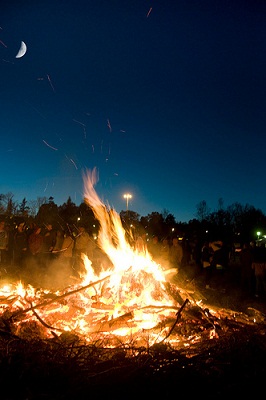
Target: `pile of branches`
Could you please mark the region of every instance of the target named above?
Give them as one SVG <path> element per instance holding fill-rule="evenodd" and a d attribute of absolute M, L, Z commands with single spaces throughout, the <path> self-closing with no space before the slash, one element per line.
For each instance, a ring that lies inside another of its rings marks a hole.
<path fill-rule="evenodd" d="M 201 308 L 187 298 L 182 304 L 176 314 L 176 319 L 164 321 L 164 327 L 168 327 L 168 333 L 163 340 L 151 346 L 138 346 L 135 340 L 125 342 L 113 336 L 112 346 L 100 334 L 91 345 L 74 333 L 54 333 L 48 340 L 43 331 L 48 328 L 42 325 L 42 321 L 37 319 L 23 321 L 23 314 L 3 314 L 0 321 L 0 376 L 1 398 L 5 400 L 22 399 L 32 400 L 42 399 L 57 400 L 79 398 L 87 398 L 92 395 L 120 398 L 135 395 L 144 395 L 160 398 L 184 392 L 188 395 L 202 395 L 206 398 L 222 398 L 226 395 L 246 395 L 249 390 L 253 395 L 258 393 L 264 385 L 266 365 L 265 315 L 255 310 L 249 315 L 226 312 L 225 309 L 215 316 L 206 308 Z M 178 348 L 171 345 L 171 338 L 178 338 L 179 342 Z M 16 318 L 21 318 L 19 329 L 15 328 Z M 163 326 L 157 326 L 158 332 Z M 210 338 L 212 331 L 216 333 Z"/>
<path fill-rule="evenodd" d="M 173 391 L 178 391 L 192 395 L 204 394 L 209 398 L 213 396 L 220 398 L 228 394 L 235 395 L 246 394 L 249 389 L 254 394 L 258 394 L 259 389 L 264 385 L 266 366 L 265 326 L 260 326 L 253 327 L 249 325 L 237 329 L 233 333 L 225 333 L 217 339 L 210 340 L 206 339 L 188 348 L 184 347 L 178 350 L 173 349 L 167 342 L 155 345 L 148 349 L 122 345 L 115 348 L 109 348 L 99 347 L 97 343 L 90 345 L 86 345 L 77 337 L 67 334 L 63 334 L 58 338 L 42 340 L 33 337 L 26 339 L 2 333 L 0 339 L 0 375 L 2 399 L 60 399 L 87 398 L 86 395 L 108 395 L 113 394 L 117 398 L 122 398 L 127 395 L 151 395 L 155 398 L 160 398 L 162 394 L 170 396 Z"/>

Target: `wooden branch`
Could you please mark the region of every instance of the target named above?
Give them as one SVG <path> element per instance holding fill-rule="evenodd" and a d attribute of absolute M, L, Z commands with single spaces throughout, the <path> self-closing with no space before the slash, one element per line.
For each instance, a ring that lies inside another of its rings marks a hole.
<path fill-rule="evenodd" d="M 186 305 L 189 301 L 188 297 L 184 302 L 183 304 L 177 313 L 176 312 L 177 317 L 175 322 L 167 335 L 162 341 L 162 342 L 170 336 L 176 325 L 180 316 L 182 311 Z"/>
<path fill-rule="evenodd" d="M 85 286 L 83 286 L 77 289 L 64 293 L 63 295 L 57 296 L 55 298 L 45 302 L 40 303 L 34 306 L 28 307 L 27 309 L 16 311 L 12 314 L 11 318 L 16 317 L 19 315 L 24 314 L 35 309 L 41 308 L 56 302 L 64 298 L 72 295 L 76 293 L 84 290 L 88 288 L 96 285 L 106 280 L 111 276 L 109 275 L 95 282 L 93 282 Z"/>
<path fill-rule="evenodd" d="M 107 321 L 105 320 L 102 321 L 93 326 L 94 327 L 89 328 L 89 332 L 91 333 L 110 332 L 119 328 L 126 327 L 128 328 L 131 324 L 133 327 L 134 323 L 129 321 L 133 320 L 134 314 L 133 312 L 128 312 L 120 316 Z"/>
<path fill-rule="evenodd" d="M 118 317 L 106 321 L 106 319 L 104 318 L 96 324 L 88 328 L 90 333 L 109 332 L 116 329 L 120 328 L 125 327 L 129 328 L 131 326 L 135 326 L 136 323 L 134 321 L 130 321 L 134 318 L 134 310 L 132 310 Z M 141 307 L 136 309 L 139 310 L 154 310 L 154 311 L 158 310 L 158 312 L 163 311 L 161 310 L 177 309 L 177 307 L 173 306 L 169 306 L 161 305 L 163 306 L 155 305 L 150 305 L 148 306 Z"/>
<path fill-rule="evenodd" d="M 37 314 L 35 310 L 33 310 L 33 313 L 37 319 L 41 322 L 42 325 L 51 330 L 57 330 L 61 332 L 65 332 L 64 331 L 63 329 L 53 327 L 49 325 Z"/>

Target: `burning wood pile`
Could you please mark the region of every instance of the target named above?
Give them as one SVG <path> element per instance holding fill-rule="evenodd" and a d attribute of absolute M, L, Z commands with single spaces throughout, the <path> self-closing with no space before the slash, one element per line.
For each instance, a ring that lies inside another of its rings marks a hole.
<path fill-rule="evenodd" d="M 133 271 L 125 271 L 119 285 L 118 298 L 115 303 L 111 293 L 110 281 L 113 276 L 109 274 L 103 278 L 96 280 L 84 285 L 70 287 L 62 291 L 53 292 L 43 289 L 35 289 L 30 285 L 26 288 L 20 283 L 12 289 L 12 285 L 2 287 L 0 294 L 0 304 L 2 313 L 0 319 L 0 328 L 2 333 L 10 334 L 26 340 L 36 339 L 67 338 L 76 337 L 85 345 L 95 343 L 100 347 L 112 348 L 122 345 L 149 348 L 155 345 L 166 344 L 175 349 L 186 348 L 205 339 L 218 338 L 223 332 L 227 332 L 231 328 L 244 325 L 264 324 L 266 319 L 265 314 L 255 309 L 250 314 L 224 309 L 211 309 L 198 298 L 201 294 L 185 290 L 173 283 L 166 282 L 162 285 L 157 282 L 152 285 L 151 300 L 147 303 L 143 302 L 139 303 L 141 294 L 149 287 L 151 275 L 142 271 L 137 277 L 131 276 Z M 135 299 L 134 303 L 124 299 L 128 293 Z"/>
<path fill-rule="evenodd" d="M 154 303 L 150 302 L 145 305 L 139 305 L 137 300 L 133 303 L 122 307 L 116 315 L 117 303 L 110 302 L 110 280 L 113 275 L 109 274 L 102 278 L 55 293 L 44 289 L 24 288 L 20 283 L 13 291 L 4 286 L 1 293 L 0 342 L 0 377 L 1 386 L 7 393 L 7 399 L 28 398 L 69 398 L 86 393 L 99 393 L 107 395 L 114 390 L 124 396 L 128 391 L 137 394 L 136 390 L 141 388 L 143 394 L 155 396 L 162 392 L 171 394 L 177 381 L 180 390 L 191 378 L 196 386 L 190 389 L 190 394 L 199 394 L 199 390 L 205 391 L 206 379 L 210 392 L 215 394 L 218 386 L 222 394 L 227 388 L 231 393 L 234 386 L 238 393 L 243 381 L 243 375 L 248 379 L 250 372 L 257 377 L 265 374 L 265 314 L 253 309 L 251 314 L 224 309 L 211 309 L 196 298 L 201 294 L 184 290 L 172 282 L 155 283 L 152 291 Z M 122 281 L 128 292 L 138 297 L 143 289 L 139 281 L 131 276 L 131 271 L 124 271 L 130 282 L 127 287 L 124 274 Z M 139 273 L 145 288 L 151 276 L 146 273 Z M 119 291 L 119 301 L 123 301 L 125 293 Z M 162 301 L 166 298 L 168 303 Z"/>
<path fill-rule="evenodd" d="M 200 292 L 186 290 L 177 282 L 169 281 L 165 272 L 161 266 L 155 263 L 147 252 L 141 253 L 132 248 L 126 240 L 124 231 L 119 217 L 115 211 L 107 209 L 99 199 L 94 189 L 96 180 L 95 171 L 87 179 L 85 198 L 101 225 L 99 236 L 99 244 L 110 260 L 110 268 L 96 274 L 89 259 L 84 256 L 86 272 L 79 283 L 68 287 L 63 290 L 50 290 L 43 288 L 35 288 L 30 285 L 24 286 L 21 282 L 0 287 L 0 353 L 2 357 L 2 377 L 8 376 L 8 368 L 27 379 L 34 374 L 34 388 L 28 383 L 34 393 L 43 384 L 45 393 L 45 378 L 54 374 L 63 386 L 66 378 L 77 386 L 86 381 L 91 391 L 92 386 L 102 385 L 102 379 L 110 385 L 119 381 L 120 388 L 133 378 L 138 382 L 146 376 L 159 376 L 160 370 L 169 371 L 173 365 L 178 365 L 181 373 L 182 368 L 191 364 L 191 360 L 211 353 L 211 349 L 219 343 L 219 348 L 226 352 L 237 336 L 239 343 L 255 333 L 262 338 L 265 330 L 265 315 L 254 309 L 252 315 L 225 309 L 215 309 L 203 303 Z"/>

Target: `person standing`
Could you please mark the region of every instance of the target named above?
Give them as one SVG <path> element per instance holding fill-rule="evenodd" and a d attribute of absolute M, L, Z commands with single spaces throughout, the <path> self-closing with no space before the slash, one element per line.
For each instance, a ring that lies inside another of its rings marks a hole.
<path fill-rule="evenodd" d="M 249 295 L 254 294 L 255 280 L 254 270 L 252 267 L 253 257 L 253 253 L 251 247 L 249 243 L 244 243 L 241 251 L 239 256 L 240 264 L 240 284 L 241 290 Z"/>
<path fill-rule="evenodd" d="M 266 295 L 266 258 L 265 249 L 261 248 L 257 248 L 254 252 L 254 256 L 252 264 L 252 269 L 254 270 L 255 276 L 255 297 L 259 298 L 260 297 L 265 297 Z"/>
<path fill-rule="evenodd" d="M 53 252 L 55 248 L 56 244 L 57 236 L 57 232 L 53 227 L 52 223 L 49 223 L 45 225 L 45 229 L 42 235 L 43 237 L 42 250 L 41 254 L 43 267 L 47 270 L 52 262 L 56 257 L 54 253 Z"/>
<path fill-rule="evenodd" d="M 169 268 L 170 264 L 169 263 L 170 247 L 168 238 L 163 238 L 162 242 L 160 255 L 159 260 L 159 262 L 164 270 L 170 269 Z"/>
<path fill-rule="evenodd" d="M 229 253 L 230 255 L 229 249 L 222 240 L 217 240 L 219 241 L 214 241 L 210 243 L 211 248 L 212 246 L 213 251 L 213 255 L 212 259 L 211 264 L 213 268 L 213 272 L 216 278 L 215 281 L 215 286 L 219 289 L 225 290 L 225 285 L 227 285 L 228 281 L 227 279 L 226 281 L 226 275 L 228 274 L 229 258 Z"/>
<path fill-rule="evenodd" d="M 28 242 L 28 237 L 25 228 L 25 224 L 26 223 L 23 222 L 19 223 L 16 230 L 14 234 L 13 245 L 14 267 L 18 269 L 18 272 L 22 272 L 25 266 L 26 256 L 27 258 Z"/>
<path fill-rule="evenodd" d="M 0 222 L 0 265 L 5 268 L 7 266 L 8 260 L 8 249 L 9 237 L 9 233 L 7 229 L 6 230 L 5 222 L 6 221 L 2 220 Z"/>
<path fill-rule="evenodd" d="M 58 257 L 61 264 L 66 271 L 70 271 L 73 265 L 73 256 L 74 244 L 74 240 L 72 236 L 69 232 L 65 231 L 63 235 L 63 241 L 62 243 L 60 252 Z"/>
<path fill-rule="evenodd" d="M 203 246 L 201 252 L 201 260 L 204 274 L 205 286 L 206 289 L 210 289 L 211 287 L 210 285 L 213 273 L 213 266 L 212 262 L 213 256 L 213 250 L 209 242 L 207 241 L 206 241 Z"/>
<path fill-rule="evenodd" d="M 153 236 L 151 240 L 148 242 L 147 247 L 148 251 L 152 257 L 152 258 L 155 262 L 159 262 L 159 258 L 160 258 L 162 244 L 161 243 L 159 240 L 159 238 L 156 234 L 155 236 Z"/>
<path fill-rule="evenodd" d="M 171 268 L 176 268 L 178 273 L 181 266 L 182 261 L 183 257 L 183 249 L 180 243 L 179 242 L 177 237 L 175 237 L 172 239 L 172 243 L 169 250 L 169 259 Z"/>
<path fill-rule="evenodd" d="M 41 227 L 37 226 L 36 225 L 33 231 L 29 236 L 28 239 L 28 246 L 31 262 L 32 265 L 32 262 L 34 267 L 41 267 L 41 259 L 42 251 L 43 237 L 41 234 Z"/>

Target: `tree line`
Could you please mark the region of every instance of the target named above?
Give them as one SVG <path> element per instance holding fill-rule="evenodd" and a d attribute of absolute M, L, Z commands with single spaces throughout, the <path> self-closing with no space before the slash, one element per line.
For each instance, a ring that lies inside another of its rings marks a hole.
<path fill-rule="evenodd" d="M 225 208 L 223 204 L 223 200 L 219 198 L 217 210 L 213 211 L 209 208 L 205 200 L 199 202 L 196 206 L 195 218 L 187 222 L 177 222 L 175 216 L 164 209 L 162 212 L 154 211 L 146 216 L 142 216 L 131 210 L 121 211 L 120 216 L 123 226 L 126 231 L 132 230 L 135 235 L 144 232 L 150 237 L 156 235 L 161 239 L 166 238 L 171 238 L 175 236 L 184 237 L 190 240 L 211 241 L 219 239 L 231 243 L 241 243 L 257 240 L 259 231 L 261 236 L 266 232 L 266 216 L 262 211 L 249 204 L 243 205 L 237 202 Z M 59 206 L 54 201 L 53 197 L 48 198 L 44 197 L 39 198 L 35 201 L 28 201 L 24 197 L 21 203 L 16 202 L 12 193 L 0 194 L 0 215 L 5 219 L 7 223 L 16 224 L 23 220 L 27 223 L 34 223 L 40 226 L 47 224 L 49 222 L 59 229 L 65 230 L 68 229 L 75 230 L 81 221 L 91 235 L 97 235 L 99 228 L 99 221 L 96 219 L 92 210 L 85 201 L 77 205 L 68 197 L 67 201 Z"/>

